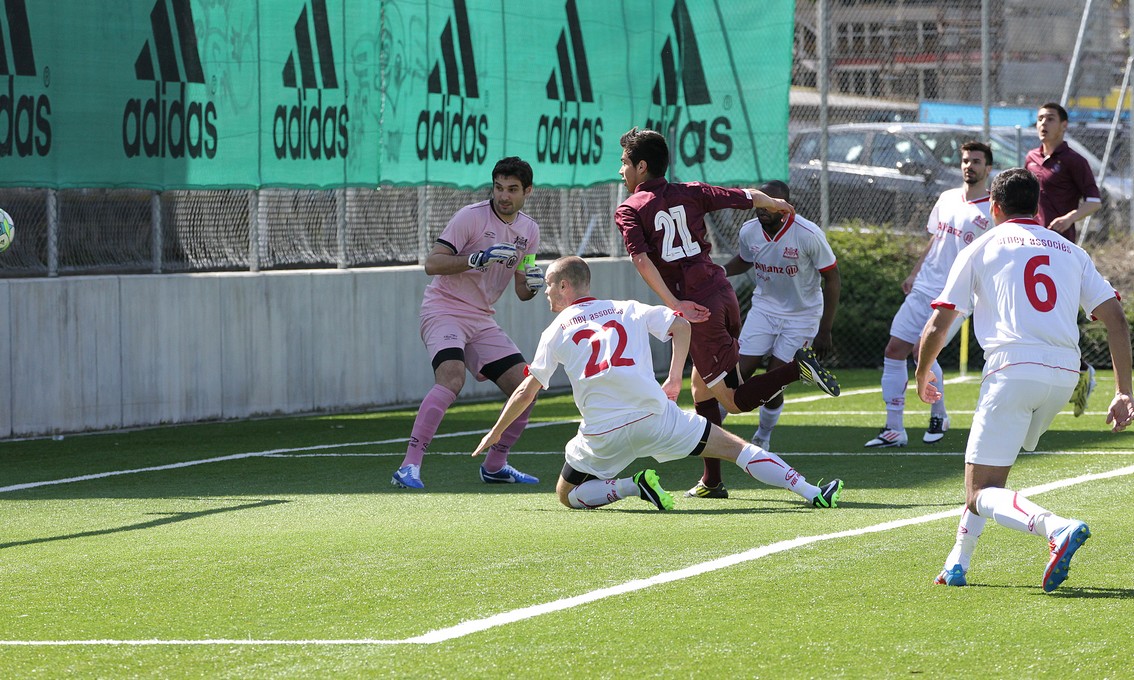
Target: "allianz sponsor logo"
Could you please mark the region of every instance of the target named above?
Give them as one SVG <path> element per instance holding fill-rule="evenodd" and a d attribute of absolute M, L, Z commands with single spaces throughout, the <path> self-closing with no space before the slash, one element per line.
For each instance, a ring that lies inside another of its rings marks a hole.
<path fill-rule="evenodd" d="M 591 117 L 585 113 L 593 109 L 594 98 L 588 62 L 575 0 L 566 2 L 567 27 L 561 31 L 556 45 L 557 65 L 552 70 L 546 86 L 547 99 L 558 102 L 558 111 L 540 116 L 536 134 L 536 150 L 539 163 L 596 165 L 602 159 L 602 136 L 603 122 L 601 116 Z"/>
<path fill-rule="evenodd" d="M 50 84 L 50 70 L 45 67 L 40 81 L 33 46 L 31 32 L 24 0 L 4 0 L 7 31 L 0 22 L 0 76 L 6 83 L 0 90 L 0 157 L 16 156 L 23 157 L 48 155 L 52 147 L 51 100 L 44 91 Z M 11 47 L 11 60 L 9 60 L 5 44 Z"/>
<path fill-rule="evenodd" d="M 304 5 L 294 26 L 295 48 L 288 56 L 282 74 L 283 86 L 295 89 L 295 103 L 282 103 L 276 106 L 272 124 L 272 135 L 275 154 L 278 159 L 326 159 L 345 158 L 349 151 L 348 127 L 349 111 L 345 103 L 335 104 L 345 99 L 345 88 L 339 86 L 325 0 L 311 0 L 310 5 Z M 318 71 L 315 62 L 316 54 L 318 58 Z"/>
<path fill-rule="evenodd" d="M 484 163 L 487 157 L 488 143 L 488 117 L 478 105 L 479 89 L 467 10 L 465 0 L 453 0 L 454 15 L 449 18 L 441 35 L 441 58 L 434 64 L 427 81 L 428 106 L 419 113 L 415 133 L 415 142 L 418 160 L 448 161 L 467 165 Z M 442 61 L 444 65 L 444 81 L 442 81 Z"/>
<path fill-rule="evenodd" d="M 214 102 L 202 99 L 205 80 L 198 48 L 195 25 L 189 0 L 156 0 L 150 14 L 151 38 L 144 43 L 134 65 L 137 81 L 153 81 L 153 95 L 146 98 L 127 99 L 122 120 L 122 142 L 126 157 L 214 158 L 217 151 L 217 113 Z"/>
<path fill-rule="evenodd" d="M 731 119 L 723 114 L 709 120 L 701 107 L 712 104 L 712 97 L 708 88 L 697 38 L 685 0 L 675 0 L 671 16 L 675 33 L 666 39 L 660 54 L 661 71 L 653 86 L 651 114 L 645 123 L 647 127 L 666 134 L 675 133 L 678 155 L 686 166 L 703 163 L 709 158 L 715 161 L 728 160 L 733 150 Z M 726 97 L 724 108 L 728 108 L 729 101 Z"/>

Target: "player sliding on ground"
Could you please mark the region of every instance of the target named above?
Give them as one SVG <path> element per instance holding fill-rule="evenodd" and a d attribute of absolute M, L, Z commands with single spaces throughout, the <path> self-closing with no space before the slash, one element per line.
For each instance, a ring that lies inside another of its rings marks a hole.
<path fill-rule="evenodd" d="M 656 471 L 647 469 L 627 478 L 615 477 L 637 458 L 649 456 L 661 462 L 696 456 L 729 460 L 758 481 L 794 492 L 818 508 L 836 507 L 843 484 L 838 478 L 822 486 L 813 485 L 775 454 L 748 443 L 698 415 L 684 412 L 675 402 L 682 386 L 682 373 L 688 354 L 691 334 L 690 323 L 669 308 L 632 301 L 601 300 L 590 297 L 590 269 L 580 257 L 565 257 L 552 262 L 546 274 L 546 291 L 551 310 L 559 315 L 542 335 L 527 375 L 510 397 L 499 418 L 474 451 L 474 457 L 495 443 L 519 415 L 527 410 L 561 363 L 571 382 L 575 401 L 583 418 L 577 435 L 565 446 L 566 461 L 557 485 L 558 499 L 566 506 L 579 509 L 600 507 L 634 495 L 652 503 L 660 510 L 673 509 L 673 497 L 661 487 Z M 660 387 L 655 378 L 649 340 L 651 334 L 664 342 L 673 337 L 672 357 L 667 378 Z"/>

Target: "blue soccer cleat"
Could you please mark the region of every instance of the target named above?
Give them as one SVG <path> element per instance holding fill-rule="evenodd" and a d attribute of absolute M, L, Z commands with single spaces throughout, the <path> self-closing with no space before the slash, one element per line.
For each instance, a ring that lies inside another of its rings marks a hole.
<path fill-rule="evenodd" d="M 1071 523 L 1053 533 L 1049 542 L 1051 557 L 1043 577 L 1042 585 L 1044 592 L 1052 592 L 1067 579 L 1069 572 L 1069 564 L 1074 554 L 1091 535 L 1088 526 L 1080 521 L 1072 521 Z"/>
<path fill-rule="evenodd" d="M 423 489 L 424 485 L 420 477 L 420 465 L 409 464 L 401 467 L 394 473 L 391 480 L 391 484 L 396 487 L 402 488 Z"/>
<path fill-rule="evenodd" d="M 954 564 L 951 568 L 943 569 L 933 582 L 937 585 L 958 586 L 967 586 L 967 580 L 965 571 L 960 564 Z"/>
<path fill-rule="evenodd" d="M 507 464 L 498 471 L 494 472 L 488 472 L 482 464 L 480 467 L 480 477 L 483 482 L 491 484 L 511 484 L 515 483 L 524 484 L 536 484 L 540 481 L 537 477 L 524 473 Z"/>

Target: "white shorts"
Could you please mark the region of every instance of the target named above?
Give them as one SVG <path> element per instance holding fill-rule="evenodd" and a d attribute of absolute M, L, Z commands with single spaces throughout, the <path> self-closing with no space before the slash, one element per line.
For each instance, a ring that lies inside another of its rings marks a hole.
<path fill-rule="evenodd" d="M 705 431 L 707 421 L 697 414 L 684 412 L 675 402 L 667 401 L 666 411 L 658 415 L 643 413 L 642 417 L 625 425 L 598 435 L 584 435 L 580 432 L 566 444 L 565 460 L 574 470 L 592 475 L 600 479 L 613 479 L 636 459 L 649 456 L 662 463 L 687 457 L 698 445 Z"/>
<path fill-rule="evenodd" d="M 967 463 L 1004 467 L 1013 465 L 1020 450 L 1034 451 L 1042 434 L 1047 430 L 1054 418 L 1067 404 L 1075 387 L 1076 379 L 1072 373 L 1052 368 L 1048 379 L 1036 379 L 1033 366 L 1027 378 L 1011 376 L 1014 369 L 1010 367 L 986 376 L 982 384 L 967 445 L 965 459 Z"/>
<path fill-rule="evenodd" d="M 891 336 L 915 345 L 918 343 L 925 326 L 933 311 L 931 304 L 934 298 L 914 289 L 905 299 L 892 321 L 890 332 Z M 963 321 L 963 317 L 958 315 L 948 333 L 945 344 L 949 343 L 956 335 Z"/>
<path fill-rule="evenodd" d="M 740 354 L 745 356 L 762 357 L 770 354 L 786 363 L 791 363 L 797 350 L 811 344 L 819 329 L 819 318 L 786 317 L 768 314 L 754 307 L 749 312 L 743 325 L 739 340 L 740 346 Z"/>

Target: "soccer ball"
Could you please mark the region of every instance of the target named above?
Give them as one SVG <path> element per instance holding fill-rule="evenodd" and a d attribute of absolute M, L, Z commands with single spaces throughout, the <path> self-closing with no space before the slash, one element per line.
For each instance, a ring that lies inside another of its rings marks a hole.
<path fill-rule="evenodd" d="M 0 208 L 0 252 L 3 252 L 9 248 L 14 238 L 14 223 L 10 215 Z"/>

